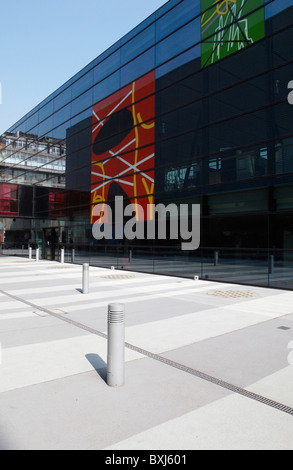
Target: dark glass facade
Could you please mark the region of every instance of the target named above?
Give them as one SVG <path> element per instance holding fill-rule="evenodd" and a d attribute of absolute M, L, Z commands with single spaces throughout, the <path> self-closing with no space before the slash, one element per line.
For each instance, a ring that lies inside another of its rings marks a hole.
<path fill-rule="evenodd" d="M 39 244 L 44 258 L 57 259 L 61 246 L 65 247 L 68 260 L 149 272 L 185 276 L 198 275 L 204 279 L 293 289 L 293 107 L 289 102 L 289 84 L 293 79 L 293 9 L 291 0 L 171 0 L 50 96 L 2 135 L 0 194 L 0 226 L 1 240 L 5 249 L 21 248 L 29 243 Z M 125 202 L 144 207 L 148 204 L 201 204 L 201 241 L 199 250 L 187 252 L 181 250 L 180 240 L 95 240 L 92 235 L 92 225 L 95 221 L 94 207 L 99 203 L 111 204 L 117 196 L 123 196 Z M 25 140 L 29 142 L 31 152 L 19 152 Z"/>

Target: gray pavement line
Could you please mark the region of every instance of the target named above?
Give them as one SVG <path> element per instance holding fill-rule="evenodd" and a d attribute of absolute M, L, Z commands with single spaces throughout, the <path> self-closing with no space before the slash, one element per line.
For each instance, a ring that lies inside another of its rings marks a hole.
<path fill-rule="evenodd" d="M 128 343 L 125 343 L 125 347 L 147 357 L 184 372 L 211 383 L 227 390 L 258 402 L 290 415 L 293 416 L 293 408 L 247 390 L 229 383 L 222 380 L 176 362 L 157 354 L 151 352 Z M 95 329 L 59 314 L 14 295 L 8 293 L 0 289 L 0 293 L 25 304 L 35 309 L 46 313 L 58 319 L 90 333 L 101 337 L 107 340 L 107 335 Z"/>

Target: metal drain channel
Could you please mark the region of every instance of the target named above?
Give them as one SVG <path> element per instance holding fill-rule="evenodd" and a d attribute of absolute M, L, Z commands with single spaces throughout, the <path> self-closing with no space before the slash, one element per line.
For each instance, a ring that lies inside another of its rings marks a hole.
<path fill-rule="evenodd" d="M 194 376 L 235 393 L 273 408 L 290 415 L 293 416 L 293 408 L 252 392 L 219 379 L 176 362 L 159 355 L 130 344 L 125 342 L 125 347 L 152 359 L 174 368 Z M 43 307 L 41 307 L 26 300 L 8 293 L 0 289 L 0 293 L 20 302 L 28 305 L 35 309 L 42 311 L 67 323 L 101 337 L 107 340 L 107 336 L 106 334 L 92 328 L 63 316 Z"/>

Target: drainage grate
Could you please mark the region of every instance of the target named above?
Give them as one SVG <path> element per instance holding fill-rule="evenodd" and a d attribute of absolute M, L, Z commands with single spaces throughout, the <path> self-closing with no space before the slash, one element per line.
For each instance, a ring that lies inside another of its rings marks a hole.
<path fill-rule="evenodd" d="M 208 295 L 225 298 L 253 298 L 258 297 L 258 294 L 254 292 L 243 290 L 244 291 L 236 290 L 214 290 L 207 293 L 207 295 Z"/>
<path fill-rule="evenodd" d="M 46 269 L 53 269 L 51 270 L 62 269 L 69 269 L 72 267 L 70 266 L 65 266 L 59 265 L 61 266 L 55 265 L 57 266 L 50 266 Z"/>
<path fill-rule="evenodd" d="M 101 276 L 101 278 L 110 279 L 126 279 L 135 278 L 135 276 L 131 275 L 104 275 L 106 276 Z"/>

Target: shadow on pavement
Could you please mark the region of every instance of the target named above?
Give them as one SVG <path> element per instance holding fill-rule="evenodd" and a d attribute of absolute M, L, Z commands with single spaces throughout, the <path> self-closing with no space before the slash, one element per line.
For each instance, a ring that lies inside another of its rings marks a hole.
<path fill-rule="evenodd" d="M 96 371 L 99 376 L 106 382 L 107 382 L 107 365 L 101 357 L 97 354 L 94 353 L 90 353 L 85 355 L 86 358 Z"/>

